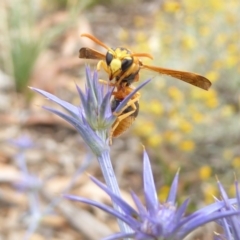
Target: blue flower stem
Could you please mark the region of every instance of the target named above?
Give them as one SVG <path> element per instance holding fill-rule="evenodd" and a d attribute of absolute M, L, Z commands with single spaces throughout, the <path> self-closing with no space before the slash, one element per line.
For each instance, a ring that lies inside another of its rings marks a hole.
<path fill-rule="evenodd" d="M 119 187 L 117 181 L 112 165 L 110 158 L 110 154 L 109 150 L 105 150 L 99 157 L 98 155 L 98 161 L 100 165 L 106 184 L 111 191 L 116 195 L 120 197 L 121 196 Z M 120 227 L 121 232 L 127 233 L 131 232 L 131 230 L 125 223 L 118 219 L 119 229 Z M 120 211 L 118 212 L 122 212 L 121 208 L 112 201 L 114 209 Z"/>

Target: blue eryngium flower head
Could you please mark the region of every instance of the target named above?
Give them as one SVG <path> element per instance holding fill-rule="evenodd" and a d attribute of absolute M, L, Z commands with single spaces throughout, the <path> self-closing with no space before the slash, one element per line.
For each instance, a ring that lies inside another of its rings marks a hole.
<path fill-rule="evenodd" d="M 172 183 L 166 202 L 162 203 L 158 202 L 157 194 L 154 182 L 149 159 L 147 154 L 144 150 L 143 161 L 143 179 L 145 202 L 144 206 L 134 192 L 130 192 L 136 207 L 137 211 L 121 198 L 117 196 L 103 184 L 93 177 L 90 178 L 111 197 L 112 201 L 122 209 L 122 213 L 108 206 L 98 202 L 75 196 L 69 195 L 65 195 L 65 197 L 72 200 L 86 203 L 97 207 L 105 211 L 123 221 L 133 230 L 129 233 L 117 233 L 103 239 L 108 240 L 127 238 L 133 238 L 139 240 L 181 240 L 196 228 L 206 223 L 222 217 L 234 214 L 232 210 L 226 214 L 217 211 L 225 205 L 222 203 L 215 203 L 199 210 L 192 214 L 185 217 L 185 213 L 189 200 L 185 200 L 181 206 L 177 208 L 176 201 L 177 189 L 179 173 L 176 174 Z"/>
<path fill-rule="evenodd" d="M 234 215 L 230 216 L 226 218 L 219 219 L 217 222 L 221 225 L 224 231 L 224 234 L 217 234 L 216 239 L 222 239 L 231 240 L 240 239 L 240 212 L 239 214 L 240 206 L 240 193 L 238 183 L 236 179 L 235 184 L 236 198 L 232 199 L 229 199 L 226 192 L 223 187 L 219 180 L 218 183 L 218 187 L 221 195 L 222 201 L 217 200 L 217 202 L 223 202 L 224 206 L 219 210 L 222 212 L 229 212 L 234 211 L 237 213 Z"/>
<path fill-rule="evenodd" d="M 98 79 L 98 75 L 96 71 L 92 75 L 89 67 L 86 67 L 86 82 L 85 93 L 77 86 L 76 86 L 79 96 L 81 100 L 81 106 L 75 106 L 65 101 L 60 99 L 53 95 L 40 89 L 30 88 L 41 94 L 62 107 L 69 113 L 67 114 L 52 108 L 44 107 L 47 110 L 54 113 L 67 121 L 79 132 L 86 144 L 90 147 L 94 154 L 98 156 L 109 148 L 108 144 L 108 140 L 110 130 L 113 124 L 116 119 L 116 115 L 112 114 L 110 100 L 112 93 L 112 89 L 108 86 L 101 84 Z M 141 88 L 151 80 L 148 80 L 144 82 L 124 99 L 115 111 L 120 112 L 133 95 Z"/>
<path fill-rule="evenodd" d="M 99 155 L 108 148 L 108 144 L 106 143 L 107 137 L 107 131 L 111 126 L 114 120 L 112 117 L 112 115 L 109 102 L 110 102 L 111 92 L 110 88 L 105 94 L 104 91 L 104 86 L 99 84 L 97 75 L 96 71 L 91 77 L 91 73 L 89 67 L 86 67 L 86 78 L 87 80 L 85 90 L 85 94 L 77 85 L 76 87 L 80 97 L 81 101 L 81 106 L 75 106 L 49 93 L 39 89 L 33 88 L 32 89 L 46 97 L 50 100 L 56 103 L 65 109 L 68 113 L 68 114 L 52 108 L 48 107 L 43 107 L 47 110 L 59 116 L 64 119 L 72 125 L 79 132 L 86 144 L 90 147 L 94 154 Z"/>

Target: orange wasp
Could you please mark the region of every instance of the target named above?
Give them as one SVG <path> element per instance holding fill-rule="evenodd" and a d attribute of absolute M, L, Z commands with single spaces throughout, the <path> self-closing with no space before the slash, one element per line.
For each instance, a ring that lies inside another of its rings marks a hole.
<path fill-rule="evenodd" d="M 114 111 L 123 99 L 133 90 L 130 86 L 133 83 L 139 81 L 139 71 L 142 69 L 147 69 L 162 74 L 171 76 L 205 90 L 209 89 L 212 83 L 206 78 L 200 75 L 194 73 L 152 66 L 143 64 L 139 57 L 146 57 L 152 59 L 154 58 L 148 53 L 133 53 L 128 49 L 123 47 L 111 48 L 107 46 L 95 37 L 89 34 L 83 34 L 80 36 L 86 37 L 90 39 L 107 50 L 107 54 L 103 54 L 93 49 L 84 47 L 79 50 L 79 58 L 100 60 L 97 65 L 97 70 L 104 69 L 109 77 L 110 83 L 106 81 L 100 81 L 103 83 L 116 87 L 116 91 L 113 92 L 112 109 L 113 113 L 118 117 L 112 127 L 112 136 L 114 137 L 120 135 L 124 130 L 128 129 L 137 116 L 139 109 L 139 103 L 140 93 L 135 93 L 125 108 L 119 113 L 114 113 Z M 114 84 L 111 82 L 114 78 L 115 80 Z"/>
<path fill-rule="evenodd" d="M 103 43 L 99 40 L 93 36 L 89 34 L 83 34 L 80 36 L 86 37 L 92 40 L 99 45 L 103 47 L 107 50 L 107 54 L 103 54 L 93 49 L 84 47 L 79 50 L 79 57 L 87 59 L 95 59 L 100 60 L 97 65 L 97 70 L 100 70 L 102 68 L 106 71 L 109 76 L 110 81 L 115 78 L 117 85 L 124 86 L 130 86 L 134 82 L 139 81 L 139 71 L 142 69 L 148 69 L 157 72 L 161 74 L 168 75 L 208 91 L 212 83 L 206 78 L 200 75 L 193 73 L 189 72 L 170 69 L 147 65 L 143 64 L 138 57 L 146 57 L 152 59 L 154 58 L 148 53 L 133 53 L 126 48 L 121 47 L 113 48 L 108 47 Z"/>

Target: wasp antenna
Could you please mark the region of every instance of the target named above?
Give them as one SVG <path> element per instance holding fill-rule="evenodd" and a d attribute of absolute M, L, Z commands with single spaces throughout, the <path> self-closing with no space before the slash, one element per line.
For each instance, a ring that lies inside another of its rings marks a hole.
<path fill-rule="evenodd" d="M 134 57 L 134 56 L 139 57 L 145 57 L 149 58 L 153 60 L 153 56 L 151 54 L 147 53 L 132 53 L 131 56 Z"/>
<path fill-rule="evenodd" d="M 110 48 L 108 47 L 98 39 L 90 34 L 84 33 L 80 35 L 82 36 L 80 37 L 86 37 L 90 39 L 99 45 L 103 47 L 108 50 Z"/>

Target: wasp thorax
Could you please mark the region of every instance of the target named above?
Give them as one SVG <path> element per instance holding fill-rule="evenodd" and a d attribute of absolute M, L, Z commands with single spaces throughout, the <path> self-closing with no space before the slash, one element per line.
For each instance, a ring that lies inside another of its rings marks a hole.
<path fill-rule="evenodd" d="M 120 48 L 113 49 L 113 48 L 108 51 L 106 55 L 106 61 L 107 65 L 113 67 L 111 66 L 115 65 L 115 70 L 117 70 L 116 68 L 118 64 L 118 70 L 126 71 L 132 64 L 133 62 L 133 58 L 131 57 L 131 53 L 128 49 L 120 47 Z M 114 62 L 116 63 L 113 63 Z"/>

